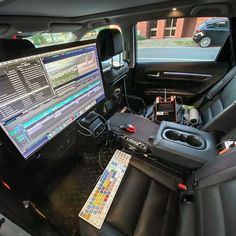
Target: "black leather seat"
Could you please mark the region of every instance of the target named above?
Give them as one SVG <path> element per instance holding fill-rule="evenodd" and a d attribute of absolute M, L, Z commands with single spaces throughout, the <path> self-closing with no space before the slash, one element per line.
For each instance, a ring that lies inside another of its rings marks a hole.
<path fill-rule="evenodd" d="M 216 84 L 202 97 L 193 105 L 197 108 L 201 117 L 202 123 L 200 129 L 210 132 L 219 132 L 219 134 L 224 134 L 228 133 L 231 129 L 235 128 L 235 119 L 234 115 L 236 111 L 236 65 Z M 145 117 L 150 117 L 153 113 L 153 105 L 149 106 L 144 114 Z M 231 79 L 225 86 L 221 87 L 222 84 L 230 78 Z"/>
<path fill-rule="evenodd" d="M 107 98 L 115 100 L 116 105 L 120 103 L 122 95 L 124 99 L 125 89 L 124 84 L 128 74 L 129 70 L 129 66 L 127 62 L 123 59 L 123 55 L 121 55 L 124 51 L 124 43 L 123 38 L 121 32 L 117 29 L 105 29 L 100 31 L 97 38 L 97 44 L 99 55 L 103 65 L 103 73 L 105 92 Z M 139 114 L 143 114 L 144 107 L 146 110 L 146 105 L 144 101 L 140 98 L 135 96 L 127 95 L 125 103 L 130 110 L 132 107 L 132 112 Z M 107 60 L 112 59 L 116 56 L 117 58 L 119 54 L 121 64 L 117 66 L 116 64 L 112 66 L 107 63 Z M 122 93 L 121 97 L 118 95 Z M 114 112 L 118 110 L 114 109 Z"/>
<path fill-rule="evenodd" d="M 101 61 L 104 62 L 124 52 L 124 47 L 123 38 L 121 32 L 117 29 L 105 29 L 101 31 L 100 31 L 97 38 L 97 44 L 99 56 Z M 121 61 L 121 65 L 119 66 L 108 65 L 107 63 L 103 64 L 103 74 L 105 91 L 108 98 L 112 97 L 115 89 L 116 89 L 116 84 L 126 78 L 129 68 L 128 63 L 122 60 Z"/>
<path fill-rule="evenodd" d="M 132 158 L 130 165 L 119 188 L 102 228 L 99 230 L 86 222 L 80 219 L 81 236 L 86 236 L 122 236 L 126 235 L 147 236 L 172 236 L 176 235 L 181 236 L 231 236 L 236 235 L 236 206 L 235 202 L 236 196 L 236 161 L 235 152 L 225 154 L 223 158 L 218 158 L 206 164 L 193 175 L 187 182 L 192 191 L 180 191 L 177 186 L 179 182 L 184 182 L 181 178 L 149 163 L 149 162 L 135 158 Z"/>
<path fill-rule="evenodd" d="M 200 106 L 199 109 L 203 123 L 202 129 L 208 131 L 220 131 L 226 133 L 230 130 L 235 127 L 235 117 L 231 114 L 235 114 L 236 110 L 236 66 L 235 66 L 214 86 L 207 93 L 206 97 L 211 98 L 208 101 Z M 230 82 L 221 90 L 217 94 L 212 97 L 212 93 L 220 88 L 221 84 L 227 79 L 227 77 L 232 78 Z"/>

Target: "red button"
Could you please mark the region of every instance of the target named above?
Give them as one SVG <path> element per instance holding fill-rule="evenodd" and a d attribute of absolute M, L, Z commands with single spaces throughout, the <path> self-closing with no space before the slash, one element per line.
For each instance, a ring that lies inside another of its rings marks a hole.
<path fill-rule="evenodd" d="M 178 187 L 180 190 L 187 191 L 187 186 L 185 184 L 181 183 L 180 184 L 179 182 Z"/>

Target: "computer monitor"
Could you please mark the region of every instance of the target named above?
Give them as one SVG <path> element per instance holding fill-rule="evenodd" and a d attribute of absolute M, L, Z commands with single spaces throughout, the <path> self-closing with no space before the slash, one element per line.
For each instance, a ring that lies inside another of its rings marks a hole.
<path fill-rule="evenodd" d="M 96 45 L 94 42 L 86 45 L 48 52 L 44 53 L 2 62 L 0 64 L 0 125 L 9 138 L 20 152 L 26 160 L 50 140 L 83 114 L 105 98 L 100 65 L 99 63 Z"/>

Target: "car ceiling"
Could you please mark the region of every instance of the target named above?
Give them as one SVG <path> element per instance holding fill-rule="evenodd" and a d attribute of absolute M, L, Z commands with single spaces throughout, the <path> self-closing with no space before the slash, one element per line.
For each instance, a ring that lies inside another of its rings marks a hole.
<path fill-rule="evenodd" d="M 72 17 L 82 16 L 95 14 L 105 12 L 123 9 L 133 7 L 150 4 L 164 2 L 171 2 L 171 0 L 119 0 L 58 0 L 40 0 L 36 1 L 30 0 L 4 0 L 0 5 L 0 14 L 11 15 L 41 16 Z"/>
<path fill-rule="evenodd" d="M 90 29 L 109 24 L 120 23 L 130 23 L 152 18 L 176 17 L 191 16 L 200 16 L 204 15 L 215 16 L 230 16 L 236 15 L 236 8 L 234 0 L 148 0 L 36 0 L 0 0 L 0 37 L 8 37 L 17 31 L 28 32 L 37 32 L 50 31 L 53 23 L 55 31 L 68 27 L 76 29 L 78 23 L 78 29 Z M 207 7 L 192 14 L 192 9 L 196 8 L 199 6 L 205 6 Z M 217 5 L 216 9 L 208 10 L 208 6 L 213 4 Z M 177 7 L 179 11 L 171 12 L 171 7 Z M 57 28 L 56 24 L 65 24 L 61 27 Z M 223 11 L 224 6 L 229 10 Z"/>
<path fill-rule="evenodd" d="M 38 16 L 61 17 L 76 17 L 96 14 L 119 10 L 150 5 L 151 4 L 171 3 L 176 4 L 182 4 L 182 5 L 190 3 L 195 1 L 187 0 L 183 1 L 169 0 L 96 0 L 36 0 L 0 0 L 0 15 L 28 16 Z M 222 1 L 216 0 L 200 0 L 195 2 L 195 4 L 204 4 L 214 2 L 216 3 L 221 2 L 228 2 L 233 4 L 233 1 L 229 1 L 223 0 Z"/>

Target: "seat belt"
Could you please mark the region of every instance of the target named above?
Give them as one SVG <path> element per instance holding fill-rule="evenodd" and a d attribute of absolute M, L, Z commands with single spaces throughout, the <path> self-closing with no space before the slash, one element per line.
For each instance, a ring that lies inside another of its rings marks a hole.
<path fill-rule="evenodd" d="M 234 66 L 217 84 L 210 89 L 202 100 L 202 101 L 198 102 L 201 104 L 198 106 L 197 106 L 198 108 L 205 104 L 206 102 L 211 101 L 214 97 L 216 95 L 225 87 L 226 87 L 229 82 L 236 76 L 236 66 Z"/>

